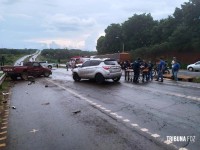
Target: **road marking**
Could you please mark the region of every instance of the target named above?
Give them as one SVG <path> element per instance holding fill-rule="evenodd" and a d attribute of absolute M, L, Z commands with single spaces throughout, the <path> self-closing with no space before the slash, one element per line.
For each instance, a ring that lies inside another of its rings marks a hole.
<path fill-rule="evenodd" d="M 6 118 L 1 119 L 4 121 L 5 121 L 9 120 Z"/>
<path fill-rule="evenodd" d="M 112 112 L 113 113 L 109 113 L 112 115 L 117 116 L 117 114 Z"/>
<path fill-rule="evenodd" d="M 111 112 L 111 110 L 105 109 L 106 112 Z"/>
<path fill-rule="evenodd" d="M 141 128 L 140 130 L 144 132 L 147 132 L 149 130 L 145 128 Z"/>
<path fill-rule="evenodd" d="M 160 135 L 156 134 L 152 134 L 151 136 L 155 138 L 160 137 Z"/>
<path fill-rule="evenodd" d="M 197 97 L 185 95 L 178 93 L 169 92 L 159 91 L 155 89 L 145 87 L 141 87 L 137 86 L 138 89 L 138 87 L 141 88 L 143 90 L 145 90 L 151 92 L 157 93 L 164 94 L 168 95 L 173 96 L 184 98 L 197 101 L 200 101 L 200 97 Z M 137 88 L 135 86 L 127 84 L 128 83 L 121 83 L 127 87 L 132 88 Z"/>
<path fill-rule="evenodd" d="M 4 143 L 2 144 L 0 144 L 0 147 L 5 147 L 7 145 Z"/>
<path fill-rule="evenodd" d="M 5 113 L 4 118 L 8 118 L 8 114 L 6 114 Z"/>
<path fill-rule="evenodd" d="M 172 142 L 168 140 L 164 141 L 164 143 L 168 145 L 171 144 L 172 144 Z"/>
<path fill-rule="evenodd" d="M 35 133 L 39 131 L 40 130 L 33 129 L 29 132 L 34 133 Z"/>
<path fill-rule="evenodd" d="M 105 108 L 104 112 L 105 110 L 105 112 L 109 112 L 109 114 L 115 116 L 117 118 L 121 118 L 123 122 L 130 123 L 131 126 L 140 130 L 153 137 L 156 138 L 163 143 L 169 145 L 173 146 L 176 149 L 178 149 L 176 145 L 175 145 L 170 141 L 163 141 L 161 137 L 160 139 L 157 138 L 161 136 L 157 134 L 152 134 L 151 132 L 147 132 L 150 130 L 146 128 L 141 128 L 138 124 L 132 123 L 131 122 L 129 119 L 122 119 L 124 117 L 123 116 L 119 116 L 118 114 L 111 111 L 112 110 L 107 109 L 104 107 L 102 108 Z M 78 97 L 83 100 L 86 100 L 84 101 L 91 103 L 89 104 L 93 104 L 98 105 L 98 104 L 93 102 L 87 98 L 81 95 L 70 89 L 68 89 L 54 82 L 47 79 L 46 80 L 54 84 L 63 89 L 64 89 L 70 93 Z M 39 130 L 32 129 L 36 131 L 35 132 Z M 179 150 L 182 150 L 180 147 Z M 34 132 L 33 130 L 32 132 Z"/>
<path fill-rule="evenodd" d="M 0 141 L 5 140 L 7 139 L 6 135 L 5 137 L 0 138 Z"/>
<path fill-rule="evenodd" d="M 117 115 L 116 117 L 120 119 L 122 119 L 124 117 Z"/>
<path fill-rule="evenodd" d="M 7 126 L 3 126 L 5 127 L 1 127 L 1 129 L 7 129 Z"/>
<path fill-rule="evenodd" d="M 0 132 L 0 135 L 7 134 L 7 131 L 3 131 L 5 132 Z"/>
<path fill-rule="evenodd" d="M 7 122 L 2 122 L 2 125 L 7 125 L 9 123 Z"/>
<path fill-rule="evenodd" d="M 179 150 L 189 150 L 186 148 L 179 148 Z"/>
<path fill-rule="evenodd" d="M 126 122 L 130 122 L 130 120 L 129 119 L 125 119 L 122 121 Z"/>
<path fill-rule="evenodd" d="M 130 124 L 134 127 L 137 127 L 139 125 L 137 124 Z"/>

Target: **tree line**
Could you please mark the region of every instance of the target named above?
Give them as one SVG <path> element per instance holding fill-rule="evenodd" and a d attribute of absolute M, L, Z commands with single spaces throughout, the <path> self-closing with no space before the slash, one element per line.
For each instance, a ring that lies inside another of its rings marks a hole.
<path fill-rule="evenodd" d="M 135 14 L 126 21 L 120 24 L 116 24 L 114 23 L 108 26 L 105 30 L 105 36 L 101 36 L 97 41 L 97 45 L 96 47 L 98 54 L 115 53 L 124 51 L 123 49 L 127 52 L 131 52 L 135 57 L 142 56 L 146 57 L 150 57 L 159 55 L 163 53 L 174 52 L 199 52 L 200 46 L 200 0 L 190 0 L 181 5 L 181 8 L 175 8 L 174 14 L 165 19 L 158 20 L 154 20 L 151 14 Z"/>
<path fill-rule="evenodd" d="M 55 62 L 59 60 L 66 62 L 66 61 L 70 60 L 71 57 L 78 56 L 89 56 L 96 55 L 97 53 L 93 51 L 84 51 L 77 49 L 43 49 L 41 52 L 41 56 L 48 60 L 48 61 Z"/>

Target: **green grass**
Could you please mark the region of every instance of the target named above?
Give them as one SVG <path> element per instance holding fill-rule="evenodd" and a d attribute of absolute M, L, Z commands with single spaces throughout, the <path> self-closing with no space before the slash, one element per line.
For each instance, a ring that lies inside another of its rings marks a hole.
<path fill-rule="evenodd" d="M 3 104 L 2 101 L 4 100 L 2 92 L 9 92 L 10 88 L 11 88 L 11 84 L 10 80 L 3 80 L 5 81 L 1 84 L 3 85 L 0 85 L 0 111 L 1 112 L 2 112 L 3 112 L 4 108 L 5 107 L 1 104 Z M 0 112 L 0 114 L 0 124 L 2 121 L 2 117 L 1 113 Z"/>
<path fill-rule="evenodd" d="M 10 81 L 5 79 L 1 86 L 0 87 L 0 95 L 1 95 L 3 91 L 8 91 L 9 89 L 11 84 Z"/>
<path fill-rule="evenodd" d="M 198 83 L 200 83 L 200 77 L 198 77 L 194 79 L 193 82 Z"/>
<path fill-rule="evenodd" d="M 15 61 L 24 56 L 24 54 L 4 54 L 5 58 L 5 65 L 12 65 L 16 62 Z"/>

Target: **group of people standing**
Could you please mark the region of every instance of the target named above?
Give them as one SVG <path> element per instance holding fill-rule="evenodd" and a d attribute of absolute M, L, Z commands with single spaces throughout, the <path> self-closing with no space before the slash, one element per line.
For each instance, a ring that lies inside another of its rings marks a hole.
<path fill-rule="evenodd" d="M 161 58 L 157 61 L 155 65 L 150 61 L 146 62 L 146 61 L 139 58 L 132 63 L 130 63 L 127 61 L 123 63 L 125 65 L 121 67 L 124 69 L 128 68 L 132 68 L 134 72 L 133 82 L 135 83 L 139 83 L 140 74 L 142 74 L 142 82 L 146 82 L 154 80 L 153 79 L 153 69 L 156 68 L 157 76 L 156 80 L 154 81 L 158 81 L 163 82 L 163 74 L 168 66 L 167 62 L 165 61 Z M 172 79 L 175 79 L 173 80 L 178 81 L 178 79 L 177 75 L 180 68 L 180 64 L 177 61 L 175 57 L 173 57 L 173 59 L 171 63 L 172 67 Z"/>
<path fill-rule="evenodd" d="M 152 71 L 154 65 L 153 65 L 151 61 L 148 62 L 148 64 L 145 60 L 141 60 L 139 57 L 137 60 L 132 63 L 132 68 L 134 72 L 134 76 L 133 81 L 135 83 L 139 83 L 140 72 L 141 73 L 142 71 L 142 82 L 147 81 L 149 81 L 153 80 L 153 76 Z"/>

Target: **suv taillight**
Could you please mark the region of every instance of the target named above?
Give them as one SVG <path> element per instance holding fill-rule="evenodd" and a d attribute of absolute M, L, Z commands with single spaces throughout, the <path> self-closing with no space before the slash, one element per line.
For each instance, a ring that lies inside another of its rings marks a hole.
<path fill-rule="evenodd" d="M 101 66 L 106 70 L 108 70 L 112 67 L 109 66 Z"/>

